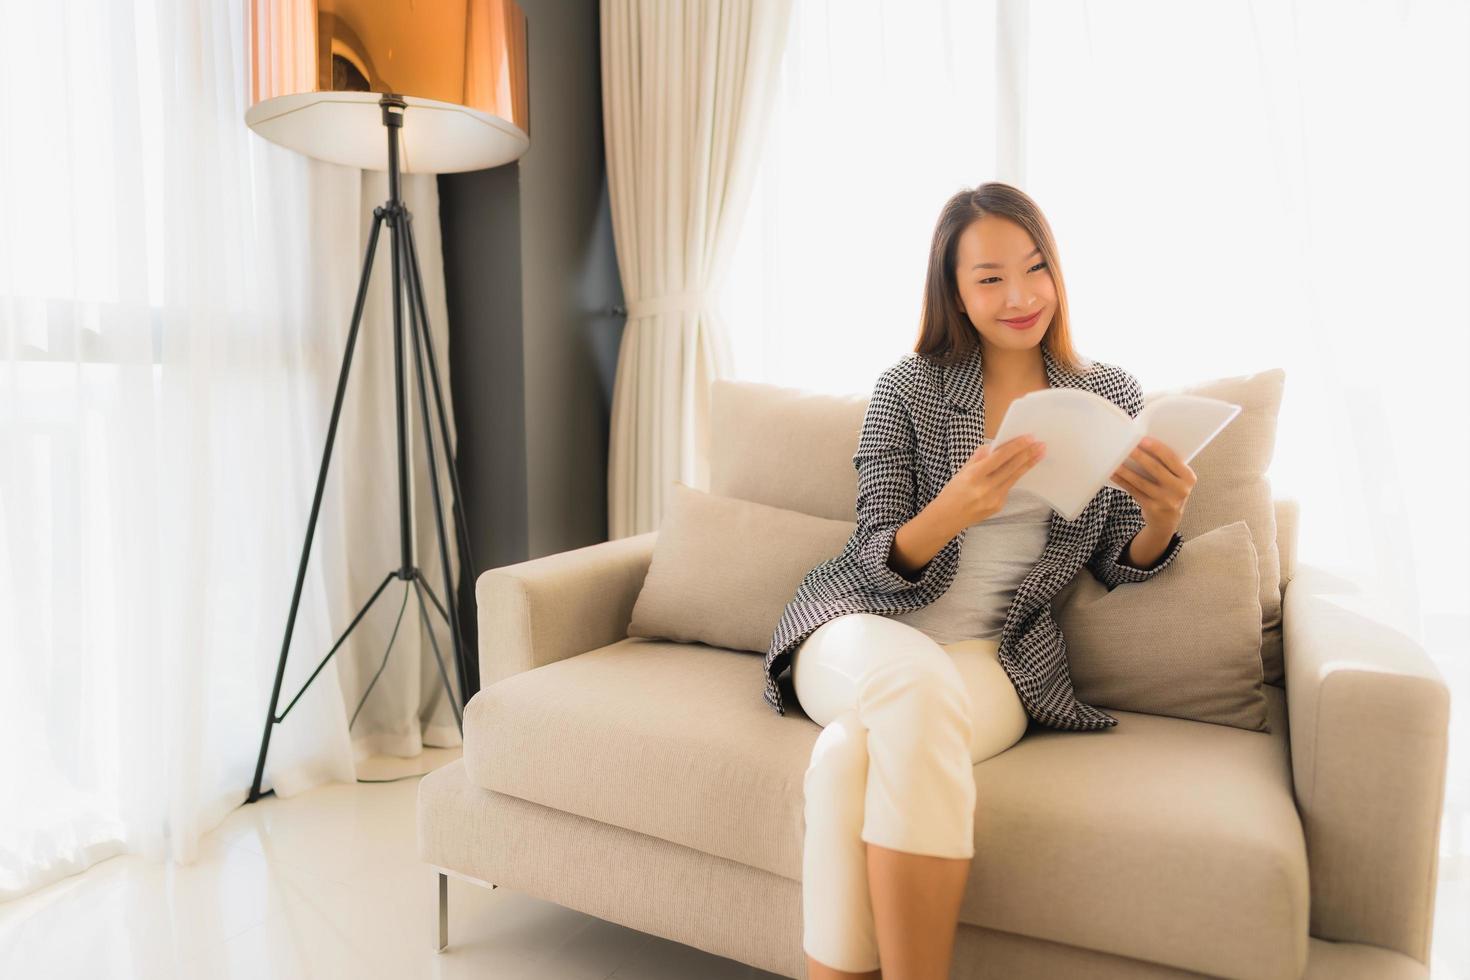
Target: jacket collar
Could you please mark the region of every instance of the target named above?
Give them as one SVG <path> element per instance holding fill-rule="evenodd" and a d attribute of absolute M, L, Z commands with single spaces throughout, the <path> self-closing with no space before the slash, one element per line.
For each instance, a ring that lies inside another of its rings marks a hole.
<path fill-rule="evenodd" d="M 946 428 L 951 478 L 981 444 L 985 428 L 981 351 L 978 343 L 953 365 L 942 367 L 942 382 L 947 418 Z M 1084 377 L 1068 369 L 1056 360 L 1044 344 L 1041 350 L 1049 388 L 1066 387 L 1092 390 Z"/>

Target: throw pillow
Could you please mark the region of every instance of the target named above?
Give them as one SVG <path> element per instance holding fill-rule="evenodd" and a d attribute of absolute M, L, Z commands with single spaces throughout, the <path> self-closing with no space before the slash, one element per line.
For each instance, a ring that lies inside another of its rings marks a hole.
<path fill-rule="evenodd" d="M 810 568 L 842 551 L 854 529 L 855 522 L 828 519 L 745 500 L 709 494 L 675 480 L 673 495 L 659 528 L 647 576 L 633 608 L 627 635 L 707 644 L 719 647 L 764 653 L 784 609 Z"/>
<path fill-rule="evenodd" d="M 1084 569 L 1052 600 L 1052 614 L 1063 633 L 1074 691 L 1081 701 L 1103 707 L 1190 719 L 1269 733 L 1261 656 L 1262 636 L 1258 560 L 1248 523 L 1237 520 L 1188 540 L 1170 567 L 1144 585 L 1126 584 L 1109 591 Z"/>
<path fill-rule="evenodd" d="M 1273 458 L 1285 377 L 1284 369 L 1275 368 L 1244 376 L 1222 378 L 1145 394 L 1145 404 L 1167 393 L 1177 392 L 1216 398 L 1241 405 L 1243 411 L 1189 463 L 1198 476 L 1178 529 L 1188 548 L 1194 537 L 1235 521 L 1245 521 L 1250 530 L 1259 566 L 1259 599 L 1262 615 L 1262 658 L 1265 683 L 1284 685 L 1284 664 L 1282 656 L 1281 578 L 1276 511 L 1267 471 Z"/>

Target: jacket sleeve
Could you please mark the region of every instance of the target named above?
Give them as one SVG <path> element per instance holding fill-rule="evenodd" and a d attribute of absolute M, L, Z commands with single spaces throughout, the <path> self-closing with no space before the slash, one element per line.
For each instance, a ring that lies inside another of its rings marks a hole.
<path fill-rule="evenodd" d="M 1139 569 L 1119 562 L 1130 541 L 1146 524 L 1138 503 L 1126 492 L 1105 486 L 1101 492 L 1110 495 L 1103 532 L 1086 566 L 1094 577 L 1110 591 L 1120 584 L 1147 581 L 1170 565 L 1181 548 L 1183 540 L 1177 530 L 1171 538 L 1159 560 L 1148 569 Z M 1143 395 L 1140 383 L 1130 374 L 1125 374 L 1126 382 L 1122 406 L 1131 417 L 1137 417 L 1143 406 Z"/>
<path fill-rule="evenodd" d="M 854 556 L 866 590 L 875 594 L 891 594 L 925 586 L 932 580 L 938 563 L 931 559 L 918 578 L 910 579 L 893 570 L 887 562 L 897 530 L 917 513 L 916 440 L 912 417 L 899 391 L 904 363 L 887 369 L 877 380 L 866 410 L 853 463 L 857 471 L 856 528 L 847 548 Z"/>

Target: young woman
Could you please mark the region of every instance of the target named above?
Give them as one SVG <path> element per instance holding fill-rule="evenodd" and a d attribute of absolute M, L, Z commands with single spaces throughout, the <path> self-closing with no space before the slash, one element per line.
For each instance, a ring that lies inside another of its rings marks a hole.
<path fill-rule="evenodd" d="M 957 193 L 945 205 L 933 234 L 918 344 L 878 378 L 858 441 L 857 527 L 842 554 L 811 569 L 781 618 L 766 660 L 766 701 L 785 714 L 777 679 L 789 661 L 794 695 L 810 719 L 822 726 L 805 776 L 804 943 L 810 978 L 879 977 L 879 957 L 892 978 L 948 977 L 959 908 L 974 853 L 975 765 L 1020 741 L 1032 718 L 1049 727 L 1081 731 L 1111 728 L 1117 719 L 1074 698 L 1060 632 L 1050 616 L 1050 601 L 1084 565 L 1107 588 L 1145 581 L 1169 566 L 1182 544 L 1177 528 L 1195 475 L 1168 447 L 1145 444 L 1132 453 L 1146 479 L 1121 466 L 1113 478 L 1127 493 L 1104 487 L 1074 521 L 1065 521 L 1039 498 L 1013 486 L 1046 452 L 1027 437 L 992 444 L 1010 403 L 1031 391 L 1066 386 L 1092 390 L 1136 416 L 1143 406 L 1139 382 L 1116 365 L 1081 359 L 1072 349 L 1064 284 L 1050 227 L 1030 197 L 1000 182 Z"/>

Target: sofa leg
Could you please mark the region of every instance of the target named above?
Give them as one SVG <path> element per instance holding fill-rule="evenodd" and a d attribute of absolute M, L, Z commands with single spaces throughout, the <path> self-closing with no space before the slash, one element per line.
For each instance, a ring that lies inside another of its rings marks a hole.
<path fill-rule="evenodd" d="M 441 872 L 437 874 L 438 882 L 438 923 L 437 952 L 443 952 L 447 946 L 448 940 L 448 876 Z"/>

